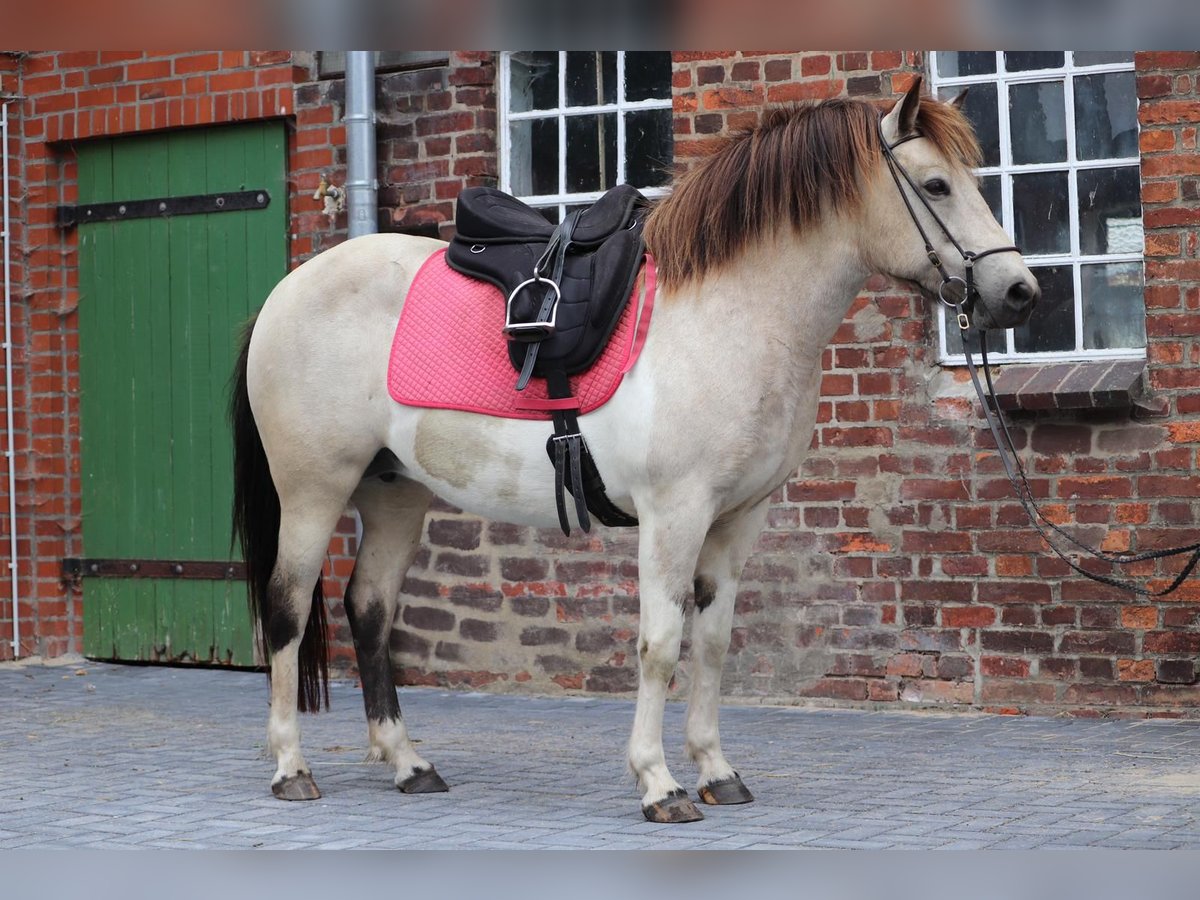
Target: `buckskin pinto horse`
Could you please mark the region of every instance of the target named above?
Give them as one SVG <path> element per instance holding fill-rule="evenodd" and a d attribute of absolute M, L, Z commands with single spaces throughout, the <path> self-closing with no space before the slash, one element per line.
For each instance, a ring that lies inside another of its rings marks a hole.
<path fill-rule="evenodd" d="M 727 140 L 676 183 L 645 221 L 646 244 L 658 265 L 659 299 L 642 354 L 608 403 L 578 420 L 614 505 L 639 519 L 639 686 L 628 756 L 646 818 L 661 823 L 703 818 L 666 766 L 662 744 L 664 702 L 680 649 L 686 603 L 694 597 L 692 681 L 686 720 L 686 749 L 699 768 L 699 796 L 710 805 L 754 799 L 722 751 L 717 721 L 720 685 L 740 573 L 764 524 L 770 495 L 796 471 L 811 443 L 820 390 L 822 353 L 870 273 L 882 273 L 913 285 L 931 301 L 946 293 L 981 328 L 1006 328 L 1024 322 L 1038 297 L 1038 284 L 979 194 L 970 167 L 980 159 L 977 141 L 955 104 L 920 97 L 918 81 L 887 113 L 864 101 L 841 99 L 765 113 L 760 127 Z M 297 710 L 317 710 L 325 683 L 324 610 L 319 577 L 329 540 L 348 502 L 362 517 L 362 538 L 345 602 L 359 664 L 372 758 L 392 763 L 397 787 L 407 793 L 447 790 L 444 781 L 412 745 L 399 707 L 387 645 L 404 575 L 416 552 L 433 495 L 483 517 L 537 526 L 556 524 L 554 489 L 546 456 L 547 423 L 401 405 L 390 399 L 384 381 L 391 343 L 409 285 L 422 264 L 445 244 L 412 236 L 372 234 L 330 249 L 289 273 L 271 293 L 243 343 L 231 405 L 236 447 L 235 524 L 247 562 L 252 608 L 271 662 L 268 740 L 278 763 L 271 789 L 280 799 L 303 800 L 321 796 L 301 751 Z M 973 275 L 974 296 L 962 296 L 963 275 Z"/>

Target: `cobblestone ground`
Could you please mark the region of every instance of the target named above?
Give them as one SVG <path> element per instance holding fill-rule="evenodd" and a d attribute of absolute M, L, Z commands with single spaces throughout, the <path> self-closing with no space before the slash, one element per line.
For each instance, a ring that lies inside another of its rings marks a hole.
<path fill-rule="evenodd" d="M 345 682 L 332 685 L 333 712 L 303 719 L 305 753 L 325 797 L 316 802 L 286 804 L 268 792 L 273 765 L 265 756 L 266 679 L 254 673 L 87 664 L 75 666 L 0 666 L 0 848 L 133 847 L 299 848 L 303 847 L 656 848 L 660 849 L 806 847 L 873 848 L 1200 847 L 1200 722 L 1109 721 L 729 706 L 722 717 L 726 751 L 759 800 L 747 806 L 710 808 L 701 823 L 671 826 L 646 823 L 622 760 L 634 705 L 626 700 L 524 698 L 403 689 L 401 706 L 423 753 L 453 787 L 448 795 L 405 796 L 392 787 L 389 767 L 364 763 L 365 730 L 359 689 Z M 682 754 L 682 705 L 668 705 L 668 760 L 685 786 L 694 787 L 695 770 Z"/>

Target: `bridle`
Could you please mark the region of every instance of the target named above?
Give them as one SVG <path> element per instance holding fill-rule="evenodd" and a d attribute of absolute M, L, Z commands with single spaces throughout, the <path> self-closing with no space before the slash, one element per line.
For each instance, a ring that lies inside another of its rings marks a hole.
<path fill-rule="evenodd" d="M 883 134 L 881 118 L 879 125 L 879 136 L 886 164 L 910 216 L 924 243 L 927 257 L 942 279 L 938 289 L 938 299 L 956 313 L 969 374 L 1007 475 L 1019 500 L 1037 531 L 1050 547 L 1072 570 L 1092 580 L 1148 597 L 1162 596 L 1175 591 L 1200 563 L 1200 543 L 1133 554 L 1113 554 L 1089 547 L 1051 521 L 1038 506 L 1017 453 L 1009 430 L 1001 414 L 988 363 L 986 329 L 973 328 L 970 319 L 977 293 L 972 269 L 978 260 L 1002 252 L 1021 252 L 1016 245 L 996 247 L 977 253 L 965 249 L 952 233 L 895 155 L 894 148 L 923 135 L 911 133 L 890 145 Z M 1182 570 L 1167 587 L 1159 591 L 1152 591 L 1130 582 L 1087 571 L 1067 555 L 1056 542 L 1055 537 L 1062 538 L 1087 555 L 1110 565 L 1121 566 L 1191 553 L 1191 557 Z M 902 178 L 964 261 L 964 277 L 949 275 L 903 186 Z M 987 393 L 982 387 L 971 349 L 971 332 L 977 334 Z M 947 288 L 956 283 L 961 284 L 962 296 L 959 300 L 946 295 Z"/>
<path fill-rule="evenodd" d="M 895 156 L 894 149 L 904 143 L 922 137 L 921 133 L 915 132 L 901 138 L 890 145 L 882 133 L 882 118 L 879 123 L 879 135 L 886 163 L 910 216 L 924 243 L 927 257 L 942 279 L 938 289 L 938 296 L 941 302 L 956 312 L 959 326 L 964 331 L 970 327 L 969 315 L 976 294 L 973 271 L 976 261 L 991 255 L 1006 252 L 1021 252 L 1017 246 L 1011 245 L 996 247 L 978 253 L 965 249 L 955 237 L 927 199 L 914 180 Z M 934 221 L 964 261 L 964 277 L 950 275 L 943 264 L 901 183 L 901 177 L 906 182 Z M 962 298 L 958 301 L 946 296 L 946 289 L 955 283 L 962 285 Z"/>

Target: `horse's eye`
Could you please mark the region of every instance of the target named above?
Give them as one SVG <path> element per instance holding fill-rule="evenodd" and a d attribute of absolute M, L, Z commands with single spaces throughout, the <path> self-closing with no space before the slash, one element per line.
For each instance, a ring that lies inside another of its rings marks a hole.
<path fill-rule="evenodd" d="M 928 181 L 923 185 L 928 194 L 934 197 L 944 197 L 950 195 L 950 187 L 946 181 L 939 178 L 935 178 Z"/>

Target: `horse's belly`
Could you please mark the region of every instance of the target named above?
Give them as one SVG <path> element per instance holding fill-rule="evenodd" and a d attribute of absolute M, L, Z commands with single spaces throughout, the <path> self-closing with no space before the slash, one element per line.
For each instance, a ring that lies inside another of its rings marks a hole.
<path fill-rule="evenodd" d="M 555 471 L 544 446 L 553 429 L 551 422 L 496 418 L 456 411 L 419 409 L 397 406 L 394 412 L 390 446 L 404 466 L 404 475 L 429 487 L 437 496 L 471 513 L 495 520 L 553 528 L 558 524 L 554 482 Z M 629 509 L 627 493 L 619 483 L 608 484 L 610 499 Z M 566 497 L 571 520 L 575 524 L 572 498 Z"/>

